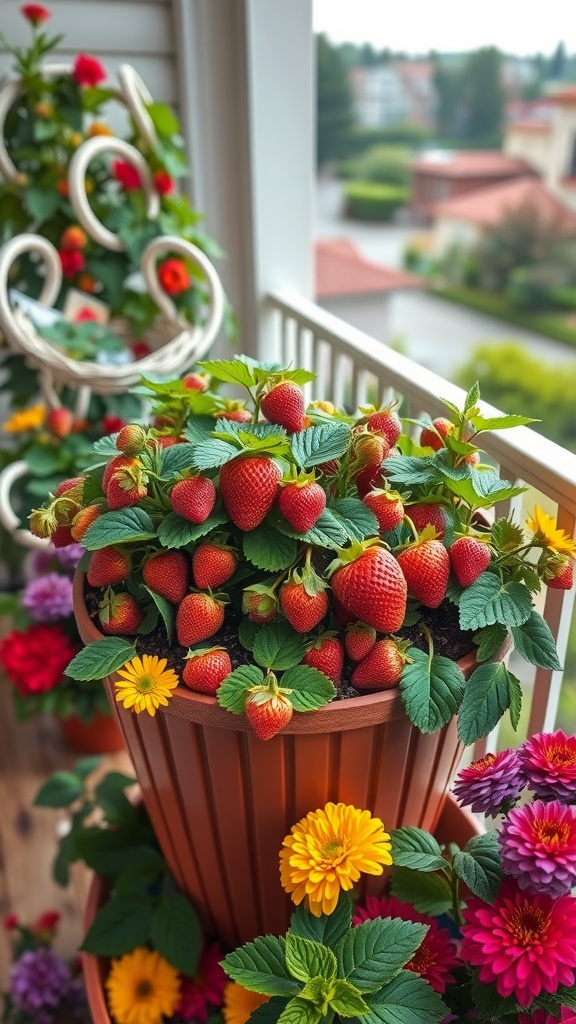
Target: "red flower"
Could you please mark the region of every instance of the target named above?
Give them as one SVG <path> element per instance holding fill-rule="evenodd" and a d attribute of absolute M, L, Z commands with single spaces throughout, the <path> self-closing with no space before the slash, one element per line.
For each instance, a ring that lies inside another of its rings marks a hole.
<path fill-rule="evenodd" d="M 0 644 L 0 664 L 11 681 L 24 696 L 49 692 L 62 682 L 66 667 L 78 650 L 78 646 L 73 643 L 59 624 L 48 625 L 36 624 L 31 626 L 25 631 L 12 630 Z"/>
<path fill-rule="evenodd" d="M 186 1021 L 195 1021 L 202 1024 L 207 1020 L 210 1010 L 222 1007 L 224 990 L 227 980 L 223 970 L 218 963 L 223 957 L 223 951 L 216 942 L 203 948 L 195 977 L 180 976 L 180 1001 L 176 1010 L 176 1016 Z"/>
<path fill-rule="evenodd" d="M 11 914 L 6 915 L 2 923 L 4 929 L 8 931 L 16 930 L 19 926 L 19 919 L 17 915 L 13 913 L 9 913 Z"/>
<path fill-rule="evenodd" d="M 86 246 L 88 239 L 86 234 L 82 228 L 78 225 L 70 225 L 63 231 L 60 241 L 60 245 L 63 250 L 71 250 L 82 249 Z"/>
<path fill-rule="evenodd" d="M 46 911 L 38 917 L 33 926 L 34 933 L 41 935 L 51 936 L 60 921 L 61 915 L 58 911 L 53 910 L 51 911 Z"/>
<path fill-rule="evenodd" d="M 102 430 L 105 435 L 119 432 L 126 423 L 124 419 L 117 415 L 113 414 L 107 414 L 103 416 L 102 423 Z"/>
<path fill-rule="evenodd" d="M 135 359 L 139 359 L 144 357 L 151 353 L 151 347 L 144 342 L 139 341 L 132 344 L 131 348 Z"/>
<path fill-rule="evenodd" d="M 158 276 L 161 286 L 168 295 L 172 296 L 176 296 L 187 290 L 190 286 L 191 281 L 189 273 L 183 260 L 175 258 L 169 258 L 162 263 L 158 269 Z"/>
<path fill-rule="evenodd" d="M 125 161 L 115 160 L 112 166 L 112 171 L 114 176 L 120 183 L 126 191 L 135 190 L 141 188 L 141 177 L 139 171 L 131 164 Z"/>
<path fill-rule="evenodd" d="M 102 64 L 95 57 L 85 54 L 79 54 L 73 66 L 72 76 L 80 86 L 94 87 L 106 79 L 107 74 Z"/>
<path fill-rule="evenodd" d="M 48 9 L 41 5 L 33 3 L 23 5 L 20 10 L 22 14 L 30 23 L 36 27 L 51 17 L 51 13 Z"/>
<path fill-rule="evenodd" d="M 85 260 L 84 256 L 80 250 L 58 250 L 64 276 L 68 278 L 72 278 L 85 267 Z"/>
<path fill-rule="evenodd" d="M 97 321 L 98 317 L 95 311 L 84 305 L 78 312 L 74 319 L 76 323 L 89 322 Z"/>
<path fill-rule="evenodd" d="M 160 195 L 166 195 L 171 194 L 174 190 L 174 181 L 166 171 L 160 170 L 155 172 L 153 179 L 156 190 Z"/>

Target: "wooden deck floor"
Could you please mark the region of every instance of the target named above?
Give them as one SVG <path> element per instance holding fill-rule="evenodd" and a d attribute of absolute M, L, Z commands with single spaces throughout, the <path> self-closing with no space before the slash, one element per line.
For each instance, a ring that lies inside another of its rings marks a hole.
<path fill-rule="evenodd" d="M 0 679 L 0 921 L 8 912 L 14 912 L 25 922 L 30 922 L 46 909 L 58 909 L 62 915 L 57 948 L 61 953 L 74 954 L 82 935 L 82 910 L 89 879 L 86 871 L 75 872 L 73 884 L 65 891 L 52 880 L 51 867 L 57 844 L 58 812 L 33 808 L 32 801 L 44 779 L 56 769 L 71 767 L 81 755 L 69 749 L 60 736 L 57 724 L 49 719 L 39 719 L 23 724 L 16 724 L 13 717 L 8 684 Z M 4 929 L 0 928 L 0 992 L 5 989 L 10 961 L 9 939 Z M 114 768 L 131 773 L 131 767 L 127 754 L 115 754 L 104 759 L 103 772 Z"/>

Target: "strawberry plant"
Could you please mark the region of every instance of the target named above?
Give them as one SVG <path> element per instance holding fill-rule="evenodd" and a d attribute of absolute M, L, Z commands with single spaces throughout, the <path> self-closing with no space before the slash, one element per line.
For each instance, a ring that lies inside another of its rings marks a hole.
<path fill-rule="evenodd" d="M 305 405 L 302 387 L 313 374 L 243 358 L 202 362 L 201 372 L 171 383 L 144 381 L 137 391 L 151 403 L 152 425 L 133 424 L 95 444 L 95 466 L 67 492 L 54 496 L 31 516 L 31 530 L 42 537 L 81 526 L 89 611 L 104 633 L 117 634 L 90 644 L 68 667 L 74 677 L 91 680 L 125 665 L 135 688 L 132 701 L 125 688 L 117 698 L 142 711 L 142 686 L 153 699 L 156 678 L 143 672 L 141 656 L 166 660 L 176 682 L 212 694 L 231 714 L 245 715 L 259 737 L 271 738 L 296 714 L 312 712 L 331 700 L 355 698 L 360 692 L 398 687 L 409 719 L 423 732 L 435 732 L 457 714 L 460 738 L 468 744 L 489 732 L 508 709 L 516 727 L 522 701 L 521 683 L 500 658 L 509 637 L 529 664 L 553 670 L 559 665 L 552 634 L 533 601 L 542 586 L 570 587 L 575 544 L 540 508 L 524 525 L 506 516 L 489 523 L 485 512 L 522 492 L 480 459 L 479 434 L 532 422 L 522 415 L 484 417 L 476 386 L 467 394 L 462 410 L 448 403 L 446 418 L 420 421 L 420 440 L 406 434 L 394 408 L 362 408 L 355 417 L 323 401 Z M 457 660 L 475 650 L 478 665 L 467 683 Z M 227 398 L 212 385 L 243 388 L 244 398 Z"/>

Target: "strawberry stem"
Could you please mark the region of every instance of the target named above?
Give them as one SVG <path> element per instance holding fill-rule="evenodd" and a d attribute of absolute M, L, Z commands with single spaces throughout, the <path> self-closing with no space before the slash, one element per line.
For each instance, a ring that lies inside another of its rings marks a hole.
<path fill-rule="evenodd" d="M 424 636 L 427 641 L 429 650 L 429 657 L 430 663 L 434 656 L 434 648 L 433 639 L 430 631 L 425 623 L 421 622 L 419 630 L 422 636 Z"/>

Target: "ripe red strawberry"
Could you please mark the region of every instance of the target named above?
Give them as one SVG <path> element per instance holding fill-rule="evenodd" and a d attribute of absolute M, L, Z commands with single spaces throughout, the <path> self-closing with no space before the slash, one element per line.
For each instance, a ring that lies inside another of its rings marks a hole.
<path fill-rule="evenodd" d="M 261 688 L 249 694 L 245 707 L 245 713 L 254 732 L 260 740 L 269 740 L 288 724 L 292 717 L 293 708 L 287 696 L 281 693 L 274 694 Z"/>
<path fill-rule="evenodd" d="M 58 526 L 50 536 L 50 540 L 54 547 L 59 548 L 66 547 L 75 542 L 69 525 L 64 524 Z"/>
<path fill-rule="evenodd" d="M 329 604 L 328 597 L 325 589 L 321 589 L 313 594 L 308 593 L 303 583 L 293 577 L 281 587 L 279 599 L 281 610 L 295 630 L 300 633 L 310 632 L 320 623 L 327 613 Z"/>
<path fill-rule="evenodd" d="M 333 573 L 331 583 L 335 596 L 348 612 L 379 631 L 393 633 L 400 628 L 404 620 L 406 610 L 407 590 L 406 581 L 395 557 L 383 547 L 373 546 L 365 549 L 356 559 L 345 564 Z"/>
<path fill-rule="evenodd" d="M 90 562 L 87 574 L 88 583 L 94 587 L 101 587 L 110 586 L 124 581 L 130 573 L 132 565 L 130 555 L 120 548 L 111 546 L 93 552 L 90 558 Z"/>
<path fill-rule="evenodd" d="M 409 593 L 426 607 L 435 608 L 440 605 L 445 596 L 450 572 L 450 559 L 446 549 L 439 539 L 418 542 L 402 551 L 396 556 L 407 583 Z"/>
<path fill-rule="evenodd" d="M 334 601 L 334 612 L 336 620 L 339 626 L 343 627 L 356 620 L 356 616 L 351 613 L 335 598 Z"/>
<path fill-rule="evenodd" d="M 573 562 L 568 558 L 557 568 L 553 567 L 554 576 L 545 580 L 548 587 L 552 589 L 567 590 L 572 589 L 574 581 Z"/>
<path fill-rule="evenodd" d="M 173 510 L 182 517 L 196 524 L 202 523 L 210 516 L 216 500 L 216 490 L 210 478 L 198 475 L 178 481 L 171 490 L 170 499 Z"/>
<path fill-rule="evenodd" d="M 157 444 L 160 449 L 165 449 L 173 446 L 179 443 L 177 438 L 173 436 L 169 435 L 158 435 L 154 438 Z"/>
<path fill-rule="evenodd" d="M 372 490 L 365 494 L 362 500 L 367 507 L 375 514 L 378 520 L 379 528 L 383 533 L 392 530 L 402 522 L 404 515 L 404 506 L 397 492 L 378 488 Z"/>
<path fill-rule="evenodd" d="M 278 465 L 266 456 L 238 456 L 221 467 L 219 481 L 219 489 L 225 509 L 232 520 L 241 530 L 248 532 L 258 527 L 272 507 L 276 498 L 280 479 L 282 474 Z"/>
<path fill-rule="evenodd" d="M 109 589 L 99 607 L 99 616 L 101 627 L 105 633 L 117 635 L 135 634 L 142 623 L 144 616 L 137 602 L 130 594 L 125 593 L 115 594 Z"/>
<path fill-rule="evenodd" d="M 326 495 L 322 487 L 311 479 L 304 478 L 303 482 L 291 482 L 281 488 L 278 500 L 278 506 L 282 514 L 294 530 L 304 534 L 313 527 L 326 506 Z"/>
<path fill-rule="evenodd" d="M 183 681 L 192 691 L 214 695 L 223 681 L 232 671 L 232 664 L 228 653 L 223 647 L 214 647 L 193 652 L 186 662 L 182 675 Z"/>
<path fill-rule="evenodd" d="M 250 422 L 253 417 L 249 410 L 243 407 L 238 408 L 232 408 L 218 411 L 214 414 L 215 418 L 219 418 L 242 423 Z"/>
<path fill-rule="evenodd" d="M 62 439 L 68 436 L 72 431 L 74 424 L 74 417 L 72 412 L 64 407 L 49 410 L 46 419 L 46 427 L 57 437 Z"/>
<path fill-rule="evenodd" d="M 453 542 L 449 549 L 449 556 L 452 568 L 459 584 L 463 587 L 469 587 L 487 567 L 491 560 L 491 553 L 488 545 L 474 537 L 464 536 Z"/>
<path fill-rule="evenodd" d="M 419 534 L 423 531 L 425 527 L 429 525 L 433 526 L 439 539 L 443 538 L 445 534 L 446 522 L 444 514 L 440 505 L 436 504 L 423 504 L 406 505 L 405 513 L 411 520 Z"/>
<path fill-rule="evenodd" d="M 74 478 L 70 478 L 63 481 L 59 484 L 55 492 L 55 496 L 58 497 L 65 493 L 71 489 L 84 484 L 85 478 L 83 477 L 78 477 Z"/>
<path fill-rule="evenodd" d="M 389 447 L 394 446 L 402 432 L 402 424 L 397 414 L 393 411 L 389 409 L 376 412 L 370 415 L 367 420 L 368 429 L 383 435 L 387 440 Z"/>
<path fill-rule="evenodd" d="M 117 468 L 109 479 L 105 490 L 107 503 L 110 510 L 116 510 L 138 504 L 141 499 L 147 495 L 147 489 L 144 475 L 141 469 L 141 464 L 135 459 L 131 459 L 132 465 Z"/>
<path fill-rule="evenodd" d="M 366 691 L 387 689 L 397 686 L 400 680 L 406 659 L 402 655 L 396 643 L 391 639 L 384 639 L 377 642 L 366 656 L 354 670 L 351 677 L 352 686 L 361 691 Z"/>
<path fill-rule="evenodd" d="M 105 467 L 102 479 L 102 487 L 105 492 L 112 475 L 120 468 L 132 466 L 134 462 L 133 458 L 123 454 L 112 458 Z"/>
<path fill-rule="evenodd" d="M 188 587 L 188 572 L 187 561 L 184 555 L 177 551 L 162 551 L 147 558 L 143 568 L 143 575 L 144 583 L 153 591 L 174 604 L 179 604 L 185 597 Z"/>
<path fill-rule="evenodd" d="M 303 663 L 320 671 L 330 679 L 336 686 L 341 683 L 344 660 L 344 651 L 341 641 L 336 637 L 327 633 L 322 635 L 310 645 L 309 645 L 303 658 Z"/>
<path fill-rule="evenodd" d="M 304 396 L 298 385 L 291 381 L 285 380 L 273 386 L 269 392 L 261 400 L 261 411 L 269 422 L 283 427 L 290 432 L 298 432 L 303 429 L 305 410 Z"/>
<path fill-rule="evenodd" d="M 74 541 L 80 543 L 89 528 L 93 523 L 102 513 L 102 507 L 95 505 L 89 505 L 78 512 L 72 521 L 71 530 L 71 534 Z"/>
<path fill-rule="evenodd" d="M 205 392 L 208 388 L 208 380 L 200 374 L 193 373 L 187 375 L 183 378 L 183 382 L 185 389 L 200 392 Z"/>
<path fill-rule="evenodd" d="M 220 629 L 224 621 L 224 603 L 209 594 L 199 593 L 194 593 L 185 596 L 179 607 L 176 618 L 176 628 L 178 643 L 182 646 L 187 646 L 209 638 Z"/>
<path fill-rule="evenodd" d="M 376 642 L 376 632 L 374 628 L 362 622 L 355 622 L 347 627 L 345 638 L 345 645 L 348 656 L 354 661 L 360 662 L 367 656 L 374 646 Z"/>
<path fill-rule="evenodd" d="M 199 545 L 195 550 L 192 557 L 192 566 L 195 586 L 200 590 L 217 588 L 227 582 L 236 571 L 238 560 L 234 551 L 228 547 L 210 542 L 206 542 Z"/>
<path fill-rule="evenodd" d="M 425 447 L 429 447 L 436 451 L 440 450 L 444 445 L 444 438 L 454 430 L 454 425 L 446 418 L 440 417 L 433 420 L 432 423 L 435 430 L 431 428 L 423 428 L 421 432 L 419 441 L 421 446 Z"/>
<path fill-rule="evenodd" d="M 116 441 L 116 446 L 118 450 L 129 456 L 136 456 L 144 449 L 147 439 L 147 432 L 143 426 L 134 423 L 130 423 L 122 427 L 119 432 Z"/>

